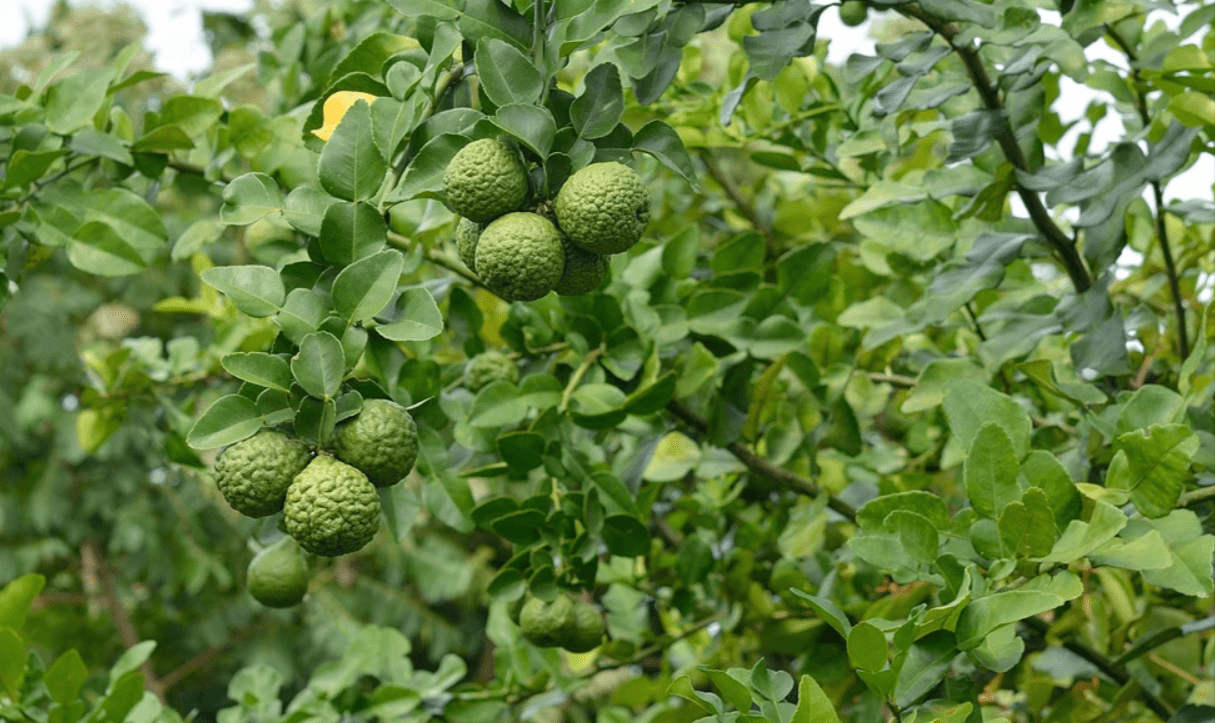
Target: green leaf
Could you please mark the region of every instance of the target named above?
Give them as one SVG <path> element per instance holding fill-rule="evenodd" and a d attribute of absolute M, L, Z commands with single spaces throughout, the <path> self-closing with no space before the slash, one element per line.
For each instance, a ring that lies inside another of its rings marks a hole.
<path fill-rule="evenodd" d="M 1108 503 L 1099 500 L 1095 502 L 1089 521 L 1073 520 L 1056 542 L 1051 551 L 1042 561 L 1069 564 L 1091 553 L 1117 535 L 1127 524 L 1127 517 L 1122 511 Z"/>
<path fill-rule="evenodd" d="M 402 290 L 391 315 L 392 321 L 375 329 L 377 333 L 385 338 L 397 341 L 422 341 L 430 339 L 441 333 L 444 328 L 443 318 L 433 297 L 427 289 L 422 287 L 413 287 Z"/>
<path fill-rule="evenodd" d="M 187 437 L 187 443 L 196 450 L 212 449 L 226 446 L 250 437 L 262 428 L 263 420 L 255 402 L 241 395 L 230 394 L 215 401 L 193 426 Z"/>
<path fill-rule="evenodd" d="M 847 648 L 849 656 L 855 665 L 864 670 L 875 672 L 881 670 L 886 667 L 889 650 L 888 642 L 884 633 L 872 624 L 867 622 L 862 622 L 853 627 L 847 638 Z"/>
<path fill-rule="evenodd" d="M 42 177 L 45 172 L 58 160 L 69 153 L 64 149 L 35 152 L 20 149 L 14 152 L 6 167 L 7 175 L 1 188 L 5 190 L 15 188 L 24 188 L 34 181 Z"/>
<path fill-rule="evenodd" d="M 0 589 L 0 628 L 7 627 L 20 631 L 24 625 L 31 603 L 44 588 L 46 580 L 44 576 L 35 573 L 31 573 L 16 578 Z"/>
<path fill-rule="evenodd" d="M 220 219 L 227 225 L 249 225 L 259 220 L 268 214 L 282 211 L 284 206 L 282 194 L 273 178 L 263 173 L 249 173 L 238 177 L 225 187 L 222 195 L 224 203 L 220 210 Z"/>
<path fill-rule="evenodd" d="M 739 711 L 750 711 L 754 702 L 749 687 L 740 682 L 724 671 L 711 669 L 701 666 L 701 670 L 706 674 L 720 692 L 725 701 L 732 705 Z"/>
<path fill-rule="evenodd" d="M 345 266 L 379 252 L 386 245 L 388 228 L 384 218 L 374 207 L 366 203 L 337 202 L 330 205 L 324 213 L 319 236 L 321 250 L 326 260 L 337 266 Z"/>
<path fill-rule="evenodd" d="M 551 151 L 557 128 L 552 115 L 547 109 L 530 104 L 514 103 L 500 106 L 491 121 L 495 125 L 521 142 L 541 157 L 547 157 Z"/>
<path fill-rule="evenodd" d="M 288 361 L 278 356 L 261 352 L 249 352 L 228 354 L 222 358 L 221 363 L 225 370 L 240 380 L 271 389 L 289 391 L 292 379 Z"/>
<path fill-rule="evenodd" d="M 782 294 L 786 295 L 797 303 L 806 306 L 814 305 L 825 296 L 829 288 L 837 254 L 833 244 L 811 244 L 798 247 L 782 255 L 777 262 L 778 287 Z"/>
<path fill-rule="evenodd" d="M 1033 558 L 1041 557 L 1050 553 L 1058 535 L 1049 501 L 1043 491 L 1038 488 L 1032 488 L 1025 493 L 1023 500 L 1008 504 L 998 516 L 998 528 L 1003 547 L 1010 554 Z"/>
<path fill-rule="evenodd" d="M 1053 513 L 1057 529 L 1065 528 L 1071 521 L 1079 518 L 1082 511 L 1082 499 L 1079 491 L 1066 469 L 1052 454 L 1043 450 L 1032 450 L 1021 464 L 1021 473 L 1031 486 L 1041 489 L 1047 499 L 1048 507 Z"/>
<path fill-rule="evenodd" d="M 8 693 L 8 698 L 14 700 L 19 699 L 25 675 L 27 664 L 27 652 L 25 644 L 15 631 L 9 628 L 0 628 L 0 683 Z"/>
<path fill-rule="evenodd" d="M 309 334 L 318 330 L 329 310 L 327 302 L 311 289 L 298 288 L 290 291 L 280 312 L 276 315 L 275 320 L 287 338 L 297 345 Z"/>
<path fill-rule="evenodd" d="M 318 167 L 318 175 L 322 188 L 331 195 L 344 200 L 357 202 L 372 199 L 384 183 L 388 167 L 381 150 L 376 146 L 371 119 L 370 106 L 361 98 L 345 114 L 322 151 Z"/>
<path fill-rule="evenodd" d="M 46 105 L 46 125 L 52 132 L 64 135 L 71 134 L 90 123 L 105 102 L 109 84 L 115 72 L 110 68 L 102 68 L 82 71 L 56 82 L 47 90 Z"/>
<path fill-rule="evenodd" d="M 461 0 L 389 0 L 389 4 L 396 10 L 403 15 L 410 18 L 416 18 L 424 16 L 432 17 L 438 20 L 449 20 L 458 18 L 460 14 Z"/>
<path fill-rule="evenodd" d="M 955 637 L 951 632 L 941 630 L 932 633 L 915 642 L 910 649 L 898 673 L 894 694 L 896 703 L 901 707 L 909 706 L 932 691 L 950 670 L 952 662 L 958 653 Z"/>
<path fill-rule="evenodd" d="M 1129 491 L 1132 501 L 1140 512 L 1151 518 L 1162 517 L 1172 512 L 1182 491 L 1185 479 L 1189 472 L 1190 461 L 1201 445 L 1198 436 L 1185 425 L 1172 424 L 1168 425 L 1153 425 L 1145 429 L 1121 435 L 1115 441 L 1115 461 L 1111 462 L 1106 482 L 1109 488 Z"/>
<path fill-rule="evenodd" d="M 917 513 L 905 510 L 895 510 L 888 515 L 884 523 L 886 530 L 895 534 L 904 552 L 917 562 L 927 565 L 933 564 L 938 557 L 940 538 L 937 527 L 927 518 Z"/>
<path fill-rule="evenodd" d="M 801 598 L 827 623 L 842 637 L 846 639 L 849 637 L 852 627 L 848 617 L 834 602 L 826 598 L 817 597 L 793 587 L 790 591 Z"/>
<path fill-rule="evenodd" d="M 305 392 L 318 399 L 330 400 L 336 397 L 345 374 L 345 355 L 340 341 L 329 332 L 321 331 L 306 335 L 301 342 L 299 354 L 291 361 L 291 372 Z"/>
<path fill-rule="evenodd" d="M 544 81 L 534 62 L 526 56 L 515 46 L 496 38 L 486 37 L 476 43 L 475 64 L 482 88 L 494 105 L 503 106 L 514 103 L 533 104 L 539 99 L 543 90 Z"/>
<path fill-rule="evenodd" d="M 118 659 L 111 668 L 109 678 L 111 691 L 113 690 L 122 679 L 142 666 L 150 657 L 157 647 L 157 641 L 147 640 L 138 643 L 127 649 Z M 143 695 L 135 697 L 137 701 Z M 142 684 L 139 691 L 142 695 Z"/>
<path fill-rule="evenodd" d="M 383 200 L 389 203 L 411 200 L 426 195 L 440 194 L 444 188 L 444 173 L 453 156 L 470 141 L 466 136 L 449 132 L 436 136 L 423 145 L 411 162 L 399 185 Z"/>
<path fill-rule="evenodd" d="M 516 431 L 503 433 L 497 438 L 496 443 L 499 454 L 506 463 L 516 472 L 526 472 L 541 466 L 544 462 L 544 454 L 546 443 L 543 436 L 534 432 Z"/>
<path fill-rule="evenodd" d="M 1003 591 L 974 600 L 963 610 L 956 629 L 958 649 L 967 650 L 976 647 L 993 631 L 1000 627 L 1052 610 L 1083 594 L 1084 586 L 1076 576 L 1068 571 L 1049 578 L 1042 576 L 1034 579 L 1031 583 L 1038 583 L 1033 590 L 1028 583 L 1023 589 Z"/>
<path fill-rule="evenodd" d="M 1020 501 L 1022 494 L 1018 483 L 1019 467 L 1012 444 L 1002 427 L 994 423 L 983 424 L 974 437 L 963 466 L 963 476 L 969 501 L 979 515 L 995 520 L 1008 505 Z"/>
<path fill-rule="evenodd" d="M 588 429 L 608 429 L 621 423 L 628 414 L 624 408 L 627 398 L 623 391 L 611 384 L 583 384 L 577 388 L 571 396 L 570 410 L 575 423 Z"/>
<path fill-rule="evenodd" d="M 379 77 L 384 69 L 385 62 L 398 53 L 402 53 L 416 47 L 416 41 L 409 37 L 385 32 L 376 32 L 360 40 L 330 72 L 329 85 L 335 84 L 340 78 L 352 73 L 365 73 L 374 77 Z"/>
<path fill-rule="evenodd" d="M 690 157 L 679 136 L 666 122 L 659 120 L 651 120 L 633 136 L 633 149 L 651 155 L 661 164 L 687 181 L 694 192 L 699 192 L 699 174 L 692 162 Z"/>
<path fill-rule="evenodd" d="M 43 681 L 52 700 L 61 705 L 66 705 L 77 700 L 80 692 L 88 676 L 88 671 L 78 652 L 73 649 L 62 654 L 49 668 L 44 676 Z"/>
<path fill-rule="evenodd" d="M 344 268 L 334 280 L 332 294 L 336 311 L 351 324 L 376 316 L 387 305 L 396 289 L 402 270 L 404 261 L 402 255 L 397 250 L 386 250 L 361 259 Z"/>
<path fill-rule="evenodd" d="M 570 110 L 570 117 L 574 127 L 580 137 L 587 139 L 598 139 L 612 132 L 620 121 L 624 110 L 624 98 L 621 80 L 617 66 L 611 63 L 602 63 L 592 68 L 583 80 L 583 91 L 572 104 Z"/>
<path fill-rule="evenodd" d="M 701 450 L 695 441 L 678 431 L 671 431 L 662 437 L 655 446 L 654 451 L 642 474 L 643 479 L 652 482 L 670 482 L 679 480 L 698 465 L 701 459 Z"/>
<path fill-rule="evenodd" d="M 332 436 L 336 423 L 337 412 L 335 400 L 331 398 L 321 399 L 309 396 L 300 400 L 293 422 L 294 429 L 297 437 L 308 444 L 323 446 L 327 445 Z"/>
<path fill-rule="evenodd" d="M 77 230 L 68 246 L 68 260 L 77 268 L 99 276 L 128 276 L 143 271 L 147 265 L 136 249 L 106 223 L 99 221 L 95 221 L 84 224 Z"/>
<path fill-rule="evenodd" d="M 829 699 L 817 682 L 810 675 L 803 675 L 798 686 L 798 704 L 788 723 L 840 723 L 840 719 Z"/>
<path fill-rule="evenodd" d="M 484 38 L 494 38 L 509 43 L 522 50 L 530 50 L 531 36 L 531 22 L 509 7 L 498 0 L 465 0 L 463 12 L 458 21 L 458 27 L 467 40 L 477 42 Z"/>
<path fill-rule="evenodd" d="M 712 570 L 714 562 L 711 546 L 696 535 L 691 535 L 685 539 L 678 552 L 674 567 L 677 574 L 684 584 L 689 586 L 694 585 L 704 580 Z"/>
<path fill-rule="evenodd" d="M 1212 568 L 1215 551 L 1215 535 L 1205 534 L 1198 517 L 1192 510 L 1177 510 L 1164 517 L 1150 520 L 1134 520 L 1128 523 L 1125 533 L 1127 539 L 1134 540 L 1152 530 L 1158 531 L 1167 543 L 1170 554 L 1167 568 L 1142 571 L 1143 579 L 1151 584 L 1170 588 L 1184 595 L 1197 596 L 1209 596 L 1215 593 L 1215 573 Z"/>
<path fill-rule="evenodd" d="M 286 298 L 285 287 L 279 274 L 269 267 L 254 265 L 215 267 L 204 270 L 200 275 L 203 281 L 228 297 L 236 307 L 249 316 L 257 318 L 270 316 L 281 310 Z"/>
<path fill-rule="evenodd" d="M 910 491 L 881 495 L 869 501 L 858 510 L 856 520 L 862 529 L 869 531 L 876 531 L 884 528 L 886 517 L 896 510 L 904 510 L 915 513 L 927 519 L 939 530 L 945 531 L 950 528 L 950 512 L 947 504 L 943 498 L 930 492 L 914 490 Z"/>
<path fill-rule="evenodd" d="M 978 381 L 969 379 L 962 379 L 947 385 L 944 403 L 944 410 L 952 432 L 963 449 L 969 449 L 980 428 L 986 424 L 993 423 L 999 426 L 1012 444 L 1016 459 L 1021 459 L 1028 453 L 1032 426 L 1028 415 L 1016 401 Z"/>
<path fill-rule="evenodd" d="M 630 515 L 610 515 L 605 518 L 602 534 L 604 543 L 612 554 L 627 557 L 637 557 L 649 554 L 651 544 L 649 531 L 641 521 Z"/>
<path fill-rule="evenodd" d="M 292 190 L 285 199 L 283 213 L 284 219 L 293 227 L 300 232 L 313 237 L 320 237 L 323 219 L 327 210 L 337 200 L 324 193 L 308 186 L 301 186 Z"/>

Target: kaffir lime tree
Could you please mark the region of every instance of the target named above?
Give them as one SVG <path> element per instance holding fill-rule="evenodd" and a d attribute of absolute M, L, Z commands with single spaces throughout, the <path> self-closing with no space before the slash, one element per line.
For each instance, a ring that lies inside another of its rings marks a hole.
<path fill-rule="evenodd" d="M 1205 3 L 895 0 L 729 3 L 662 0 L 299 0 L 204 18 L 216 67 L 186 88 L 152 70 L 134 16 L 58 6 L 47 31 L 0 55 L 0 479 L 0 719 L 19 721 L 764 721 L 769 722 L 1200 721 L 1215 713 L 1215 534 L 1214 203 L 1171 180 L 1212 159 L 1215 7 Z M 835 23 L 868 26 L 876 51 L 827 62 Z M 1081 85 L 1095 98 L 1078 117 L 1067 106 Z"/>

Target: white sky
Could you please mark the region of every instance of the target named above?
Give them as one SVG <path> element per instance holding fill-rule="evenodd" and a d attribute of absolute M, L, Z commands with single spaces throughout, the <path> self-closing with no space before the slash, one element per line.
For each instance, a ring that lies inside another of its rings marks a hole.
<path fill-rule="evenodd" d="M 142 14 L 149 30 L 145 45 L 154 55 L 158 68 L 184 80 L 205 70 L 212 59 L 205 43 L 201 22 L 201 10 L 244 12 L 252 6 L 251 0 L 125 0 Z M 31 21 L 38 28 L 44 24 L 54 0 L 0 0 L 0 48 L 17 44 L 25 37 Z M 866 36 L 868 23 L 857 28 L 849 28 L 840 23 L 837 11 L 829 10 L 820 17 L 819 38 L 832 38 L 829 48 L 828 61 L 841 64 L 853 53 L 874 54 L 874 42 Z M 1210 198 L 1215 177 L 1215 156 L 1205 153 L 1191 169 L 1171 181 L 1166 189 L 1166 201 L 1181 198 Z M 1061 96 L 1054 106 L 1064 122 L 1079 118 L 1092 99 L 1101 98 L 1103 94 L 1063 77 L 1061 84 Z M 1125 131 L 1116 113 L 1110 113 L 1098 124 L 1089 150 L 1096 153 L 1122 138 Z M 1125 68 L 1122 55 L 1099 40 L 1087 48 L 1089 58 L 1102 58 Z M 1176 28 L 1177 17 L 1168 13 L 1157 12 L 1152 16 Z M 1073 145 L 1080 131 L 1074 129 L 1065 137 L 1064 148 Z M 1059 22 L 1058 14 L 1043 12 L 1044 21 L 1055 24 Z M 1019 199 L 1013 198 L 1014 212 L 1024 216 L 1024 208 L 1018 209 Z M 115 0 L 88 0 L 98 5 L 113 5 Z"/>

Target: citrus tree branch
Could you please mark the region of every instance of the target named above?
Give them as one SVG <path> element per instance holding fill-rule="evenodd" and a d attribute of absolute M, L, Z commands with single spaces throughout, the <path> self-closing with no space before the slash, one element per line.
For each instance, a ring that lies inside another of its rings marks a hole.
<path fill-rule="evenodd" d="M 1167 232 L 1162 185 L 1159 179 L 1155 179 L 1151 181 L 1155 203 L 1155 223 L 1172 295 L 1177 323 L 1179 352 L 1182 361 L 1189 356 L 1189 344 L 1184 305 L 1180 290 L 1179 280 Z M 1144 130 L 1150 127 L 1151 121 L 1147 105 L 1147 93 L 1143 86 L 1137 64 L 1138 59 L 1137 55 L 1128 43 L 1115 28 L 1107 23 L 1105 27 L 1106 32 L 1127 57 L 1135 89 L 1137 110 Z"/>
<path fill-rule="evenodd" d="M 724 172 L 717 163 L 707 149 L 701 148 L 698 153 L 709 174 L 727 195 L 737 208 L 740 214 L 748 220 L 764 240 L 769 257 L 775 258 L 779 253 L 771 224 L 763 218 L 753 204 Z"/>
<path fill-rule="evenodd" d="M 767 461 L 736 440 L 728 444 L 725 448 L 749 469 L 752 473 L 804 494 L 815 496 L 823 494 L 824 490 L 811 480 Z M 670 414 L 703 435 L 708 429 L 708 423 L 674 399 L 665 406 Z M 829 494 L 827 506 L 849 520 L 856 521 L 856 511 L 851 505 Z"/>
<path fill-rule="evenodd" d="M 1092 278 L 1072 239 L 1067 236 L 1051 217 L 1037 193 L 1024 187 L 1018 182 L 1015 187 L 1034 224 L 1060 259 L 1077 292 L 1087 291 L 1092 285 Z M 954 40 L 960 29 L 955 24 L 932 17 L 916 4 L 897 6 L 898 13 L 921 22 L 946 41 L 963 62 L 985 107 L 994 111 L 1004 111 L 1004 105 L 975 47 L 955 44 Z M 1031 169 L 1011 127 L 1005 127 L 996 139 L 1008 161 L 1021 171 L 1029 173 Z"/>
<path fill-rule="evenodd" d="M 1069 640 L 1061 643 L 1064 648 L 1088 662 L 1120 686 L 1124 686 L 1132 680 L 1129 674 L 1104 655 L 1079 640 Z M 1165 722 L 1171 718 L 1172 712 L 1166 704 L 1148 690 L 1142 688 L 1139 693 L 1143 703 Z M 1030 617 L 1021 621 L 1023 625 L 1045 639 L 1050 629 L 1050 624 L 1037 617 Z"/>

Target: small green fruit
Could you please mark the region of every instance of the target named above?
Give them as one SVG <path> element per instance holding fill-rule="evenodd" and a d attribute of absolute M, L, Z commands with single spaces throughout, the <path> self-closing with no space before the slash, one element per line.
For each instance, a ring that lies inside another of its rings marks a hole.
<path fill-rule="evenodd" d="M 447 204 L 454 212 L 475 222 L 484 223 L 517 209 L 526 197 L 528 188 L 527 174 L 515 153 L 502 142 L 495 139 L 481 139 L 468 144 L 455 154 L 445 171 L 444 180 Z"/>
<path fill-rule="evenodd" d="M 606 630 L 603 616 L 597 608 L 589 603 L 579 600 L 574 605 L 574 623 L 572 632 L 566 640 L 560 646 L 571 652 L 580 653 L 588 652 L 596 648 L 602 643 Z"/>
<path fill-rule="evenodd" d="M 512 622 L 519 624 L 522 609 L 529 597 L 526 593 L 514 600 L 509 602 L 506 609 L 508 616 Z"/>
<path fill-rule="evenodd" d="M 859 0 L 847 0 L 840 6 L 840 18 L 844 25 L 851 27 L 856 27 L 864 23 L 867 18 L 867 5 Z"/>
<path fill-rule="evenodd" d="M 455 234 L 458 252 L 460 259 L 471 271 L 476 272 L 475 255 L 478 240 L 485 225 L 471 221 L 466 218 L 461 218 L 456 227 Z"/>
<path fill-rule="evenodd" d="M 518 368 L 513 360 L 505 354 L 494 350 L 490 350 L 476 356 L 469 361 L 465 367 L 463 378 L 463 384 L 469 391 L 476 392 L 491 383 L 498 380 L 506 380 L 513 384 L 518 382 L 519 376 Z"/>
<path fill-rule="evenodd" d="M 276 431 L 262 430 L 251 437 L 225 448 L 216 460 L 215 469 L 217 486 L 230 506 L 242 514 L 256 518 L 274 514 L 282 510 L 287 491 L 295 476 L 307 466 L 311 457 L 309 449 L 303 442 Z"/>
<path fill-rule="evenodd" d="M 563 593 L 549 603 L 539 598 L 531 597 L 524 605 L 520 613 L 519 623 L 523 637 L 538 647 L 556 647 L 568 639 L 574 630 L 575 620 L 575 606 L 570 597 Z"/>
<path fill-rule="evenodd" d="M 247 572 L 247 588 L 253 598 L 267 607 L 278 608 L 292 607 L 299 604 L 307 593 L 309 578 L 307 561 L 294 540 L 289 537 L 285 537 L 257 554 L 249 564 Z"/>
<path fill-rule="evenodd" d="M 538 214 L 523 212 L 506 214 L 489 224 L 481 234 L 476 246 L 475 261 L 476 272 L 489 289 L 506 301 L 532 301 L 540 298 L 552 291 L 560 279 L 564 269 L 564 253 L 559 232 L 551 222 Z"/>
<path fill-rule="evenodd" d="M 335 435 L 334 450 L 338 458 L 362 471 L 377 488 L 396 484 L 412 470 L 418 454 L 418 435 L 415 421 L 405 408 L 389 400 L 371 399 L 365 400 L 359 415 L 338 425 Z"/>
<path fill-rule="evenodd" d="M 554 290 L 561 295 L 582 295 L 597 289 L 606 275 L 608 267 L 608 257 L 589 252 L 564 237 L 562 241 L 565 254 L 564 271 Z"/>
<path fill-rule="evenodd" d="M 323 455 L 315 458 L 295 479 L 288 490 L 284 507 L 284 522 L 288 533 L 306 550 L 314 554 L 333 557 L 355 552 L 371 542 L 379 528 L 381 505 L 375 486 L 359 470 L 332 457 Z"/>
<path fill-rule="evenodd" d="M 572 241 L 587 251 L 598 254 L 616 254 L 630 249 L 642 236 L 650 220 L 650 193 L 645 183 L 632 168 L 617 162 L 593 163 L 574 173 L 561 188 L 555 200 L 554 209 L 559 225 Z"/>

